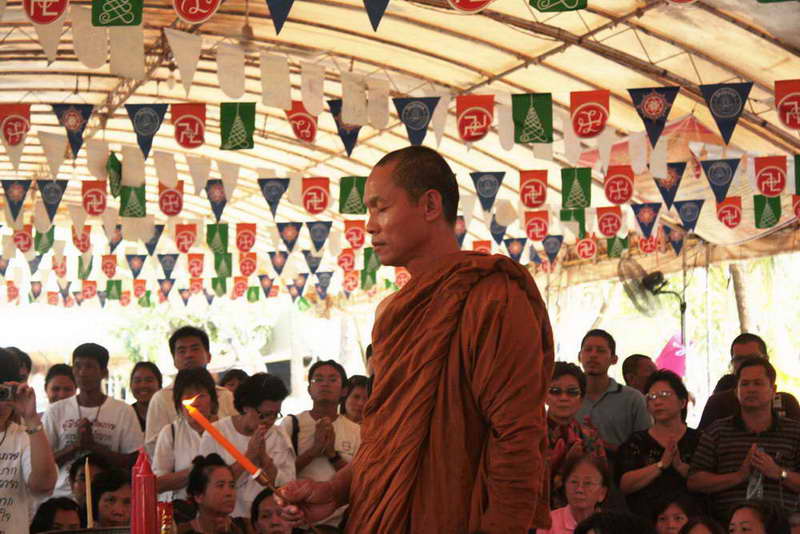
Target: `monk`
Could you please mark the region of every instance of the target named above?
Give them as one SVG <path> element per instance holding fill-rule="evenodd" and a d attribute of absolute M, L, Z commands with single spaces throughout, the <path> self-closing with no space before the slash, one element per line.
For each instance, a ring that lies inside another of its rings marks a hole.
<path fill-rule="evenodd" d="M 546 440 L 545 392 L 551 376 L 554 353 L 552 333 L 544 303 L 529 273 L 508 257 L 460 251 L 454 231 L 459 199 L 457 181 L 446 161 L 432 149 L 415 146 L 389 153 L 375 166 L 366 183 L 365 200 L 369 210 L 368 232 L 382 265 L 405 266 L 413 278 L 380 308 L 373 331 L 373 390 L 364 410 L 361 447 L 353 461 L 329 482 L 295 481 L 280 489 L 283 517 L 298 524 L 319 521 L 346 503 L 350 506 L 346 534 L 391 534 L 448 533 L 525 534 L 529 528 L 548 528 L 548 478 L 544 460 Z"/>

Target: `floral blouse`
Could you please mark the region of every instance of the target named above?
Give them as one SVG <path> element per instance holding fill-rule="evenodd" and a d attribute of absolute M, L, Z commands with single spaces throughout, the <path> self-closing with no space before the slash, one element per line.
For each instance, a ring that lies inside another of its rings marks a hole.
<path fill-rule="evenodd" d="M 546 459 L 550 473 L 551 511 L 568 505 L 564 493 L 564 482 L 561 470 L 566 460 L 573 455 L 586 455 L 591 454 L 601 458 L 606 456 L 603 442 L 596 429 L 586 425 L 582 425 L 573 419 L 568 425 L 560 425 L 548 417 L 547 423 L 548 437 L 548 447 L 546 453 Z"/>

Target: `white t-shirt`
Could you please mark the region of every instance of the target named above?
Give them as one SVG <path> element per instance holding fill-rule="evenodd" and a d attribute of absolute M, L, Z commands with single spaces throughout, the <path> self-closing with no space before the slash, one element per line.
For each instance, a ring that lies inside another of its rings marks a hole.
<path fill-rule="evenodd" d="M 288 438 L 280 427 L 273 425 L 267 432 L 265 438 L 265 450 L 275 464 L 277 471 L 275 485 L 280 486 L 295 479 L 295 456 Z M 253 500 L 265 488 L 253 479 L 249 473 L 243 472 L 237 481 L 237 499 L 233 517 L 250 517 L 250 510 Z M 231 417 L 227 417 L 212 424 L 238 449 L 244 453 L 247 448 L 250 437 L 239 433 L 235 428 Z M 200 454 L 205 456 L 212 453 L 218 453 L 229 465 L 234 463 L 234 458 L 206 432 L 201 439 Z"/>
<path fill-rule="evenodd" d="M 31 473 L 30 442 L 29 437 L 21 427 L 14 423 L 10 423 L 4 435 L 0 440 L 4 440 L 0 446 L 0 534 L 16 534 L 28 532 L 31 519 L 31 510 L 33 502 L 33 496 L 28 487 L 27 483 Z"/>
<path fill-rule="evenodd" d="M 160 476 L 184 470 L 192 466 L 192 461 L 200 452 L 200 446 L 202 434 L 193 429 L 184 417 L 179 417 L 176 421 L 162 428 L 156 443 L 153 464 L 153 471 L 155 475 Z M 167 501 L 178 499 L 186 499 L 186 490 L 184 488 L 177 490 L 159 493 L 159 499 Z"/>
<path fill-rule="evenodd" d="M 360 445 L 360 426 L 340 414 L 332 424 L 335 434 L 334 448 L 347 463 L 351 462 Z M 317 481 L 329 481 L 336 475 L 336 470 L 327 458 L 316 457 L 297 475 L 298 479 L 309 479 Z M 304 411 L 296 416 L 299 424 L 298 445 L 298 456 L 313 447 L 316 427 L 316 420 L 310 415 L 310 411 Z M 342 506 L 331 517 L 317 524 L 338 526 L 347 506 Z M 282 424 L 287 436 L 291 439 L 293 424 L 291 417 L 286 417 Z"/>
<path fill-rule="evenodd" d="M 61 400 L 51 405 L 46 412 L 43 419 L 44 428 L 54 453 L 79 441 L 78 424 L 81 417 L 93 422 L 92 431 L 95 442 L 108 448 L 115 453 L 131 454 L 143 446 L 143 435 L 134 410 L 130 405 L 108 396 L 100 407 L 80 407 L 76 396 Z M 86 455 L 83 453 L 60 467 L 58 481 L 52 496 L 71 496 L 68 474 L 71 464 Z"/>
<path fill-rule="evenodd" d="M 154 455 L 156 441 L 162 429 L 177 419 L 178 415 L 173 401 L 173 387 L 169 386 L 156 392 L 149 402 L 146 419 L 145 444 L 148 454 Z M 239 414 L 234 407 L 232 393 L 228 389 L 216 386 L 219 407 L 218 416 L 222 418 Z"/>

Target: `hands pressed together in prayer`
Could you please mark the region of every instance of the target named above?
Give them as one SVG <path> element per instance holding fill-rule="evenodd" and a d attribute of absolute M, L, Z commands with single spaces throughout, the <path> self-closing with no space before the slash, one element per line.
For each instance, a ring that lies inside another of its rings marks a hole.
<path fill-rule="evenodd" d="M 313 446 L 312 450 L 315 456 L 324 456 L 330 458 L 336 456 L 335 443 L 336 434 L 331 421 L 329 417 L 323 417 L 316 422 L 316 426 Z"/>
<path fill-rule="evenodd" d="M 678 446 L 678 442 L 675 438 L 671 438 L 668 442 L 662 455 L 661 460 L 663 468 L 671 466 L 684 477 L 688 477 L 689 465 L 682 460 Z"/>
<path fill-rule="evenodd" d="M 277 475 L 277 468 L 271 457 L 267 454 L 265 444 L 266 434 L 269 428 L 263 425 L 259 425 L 250 437 L 245 454 L 253 463 L 262 469 L 262 471 L 266 476 L 266 480 L 273 484 Z M 258 478 L 259 482 L 266 485 L 263 478 Z"/>
<path fill-rule="evenodd" d="M 778 465 L 772 457 L 755 443 L 753 443 L 748 451 L 747 455 L 739 470 L 742 481 L 746 481 L 754 469 L 760 472 L 769 479 L 776 480 L 780 479 L 784 469 Z"/>

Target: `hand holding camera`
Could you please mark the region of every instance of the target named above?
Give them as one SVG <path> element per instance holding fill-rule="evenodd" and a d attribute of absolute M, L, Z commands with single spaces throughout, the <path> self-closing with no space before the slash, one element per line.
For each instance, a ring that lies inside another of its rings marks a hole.
<path fill-rule="evenodd" d="M 27 423 L 37 420 L 35 394 L 33 389 L 26 384 L 15 382 L 5 382 L 0 387 L 0 402 L 8 402 L 12 404 L 16 413 Z"/>

